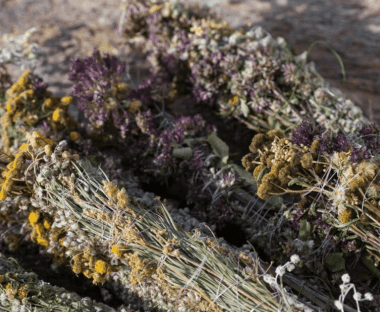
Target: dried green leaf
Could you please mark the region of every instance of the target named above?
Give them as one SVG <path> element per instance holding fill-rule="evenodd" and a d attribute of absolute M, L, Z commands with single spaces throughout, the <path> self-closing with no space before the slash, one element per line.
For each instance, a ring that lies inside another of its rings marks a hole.
<path fill-rule="evenodd" d="M 333 273 L 338 271 L 345 270 L 345 260 L 343 257 L 343 253 L 332 253 L 328 254 L 325 260 L 325 264 L 327 268 L 333 272 Z"/>
<path fill-rule="evenodd" d="M 223 166 L 227 165 L 227 163 L 229 156 L 229 148 L 227 144 L 216 135 L 216 132 L 212 132 L 207 138 L 208 143 L 210 144 L 213 150 L 213 151 L 217 156 L 221 158 L 222 167 Z"/>

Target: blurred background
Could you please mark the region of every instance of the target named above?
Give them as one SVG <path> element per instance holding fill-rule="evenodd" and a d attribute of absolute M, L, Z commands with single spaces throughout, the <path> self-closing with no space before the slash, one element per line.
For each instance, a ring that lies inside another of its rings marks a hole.
<path fill-rule="evenodd" d="M 361 107 L 366 117 L 380 124 L 380 94 L 378 90 L 380 79 L 380 1 L 375 0 L 204 0 L 180 0 L 188 4 L 195 3 L 209 6 L 233 27 L 239 28 L 246 25 L 261 26 L 275 37 L 282 36 L 297 54 L 304 52 L 314 40 L 323 40 L 339 53 L 343 61 L 346 73 L 346 95 L 357 105 Z M 115 33 L 121 13 L 121 0 L 94 0 L 90 1 L 64 0 L 48 0 L 44 1 L 26 0 L 0 0 L 0 37 L 7 33 L 21 34 L 33 26 L 39 29 L 31 38 L 46 50 L 41 66 L 35 71 L 50 84 L 50 90 L 58 96 L 70 94 L 70 83 L 67 78 L 71 58 L 90 54 L 95 47 L 104 52 L 116 54 L 123 60 L 130 64 L 130 74 L 138 82 L 149 74 L 148 65 L 140 54 L 118 49 L 123 40 Z M 309 57 L 309 61 L 314 61 L 319 72 L 332 87 L 343 88 L 342 76 L 338 61 L 323 44 L 318 44 L 313 49 Z M 7 65 L 15 81 L 20 73 L 13 65 Z"/>

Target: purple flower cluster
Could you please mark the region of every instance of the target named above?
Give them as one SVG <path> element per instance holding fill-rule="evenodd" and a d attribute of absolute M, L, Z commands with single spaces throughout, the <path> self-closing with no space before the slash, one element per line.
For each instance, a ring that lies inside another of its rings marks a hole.
<path fill-rule="evenodd" d="M 339 152 L 348 150 L 349 146 L 345 136 L 339 133 L 335 136 L 330 132 L 325 130 L 325 128 L 321 126 L 316 124 L 311 118 L 307 118 L 302 121 L 300 125 L 296 128 L 292 138 L 292 143 L 299 146 L 304 145 L 310 147 L 313 141 L 320 138 L 320 145 L 319 150 L 320 152 L 331 153 L 335 151 Z"/>
<path fill-rule="evenodd" d="M 74 82 L 72 89 L 73 96 L 77 97 L 79 109 L 85 113 L 86 118 L 95 119 L 99 120 L 101 124 L 105 123 L 109 116 L 104 109 L 97 109 L 95 112 L 90 105 L 91 101 L 95 103 L 100 107 L 106 102 L 107 96 L 106 91 L 114 85 L 116 81 L 116 76 L 122 75 L 125 71 L 125 66 L 123 63 L 119 62 L 117 58 L 106 53 L 104 57 L 100 57 L 100 52 L 94 48 L 92 56 L 87 56 L 82 60 L 75 58 L 71 60 L 72 64 L 68 76 L 69 80 Z"/>
<path fill-rule="evenodd" d="M 374 123 L 370 125 L 362 128 L 358 133 L 362 135 L 361 138 L 363 141 L 365 146 L 359 149 L 358 148 L 354 148 L 351 154 L 351 163 L 360 163 L 361 160 L 366 159 L 370 159 L 372 155 L 378 153 L 380 149 L 380 127 Z"/>
<path fill-rule="evenodd" d="M 315 126 L 315 122 L 310 118 L 305 118 L 301 123 L 295 130 L 295 132 L 292 137 L 292 144 L 294 144 L 300 146 L 302 144 L 306 146 L 310 147 L 312 143 L 317 137 L 321 135 L 324 129 L 319 125 Z"/>
<path fill-rule="evenodd" d="M 44 96 L 43 95 L 46 91 L 49 85 L 48 83 L 44 83 L 42 78 L 34 74 L 32 74 L 31 76 L 30 74 L 31 80 L 32 85 L 33 83 L 33 89 L 37 98 L 40 97 Z"/>

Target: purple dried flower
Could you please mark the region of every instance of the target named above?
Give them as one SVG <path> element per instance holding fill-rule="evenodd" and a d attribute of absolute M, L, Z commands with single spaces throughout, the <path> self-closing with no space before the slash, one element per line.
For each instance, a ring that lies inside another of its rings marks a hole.
<path fill-rule="evenodd" d="M 83 60 L 77 59 L 71 59 L 72 63 L 69 74 L 69 80 L 74 82 L 72 89 L 73 96 L 78 97 L 78 106 L 80 110 L 84 112 L 86 118 L 88 118 L 93 126 L 98 129 L 104 126 L 110 115 L 110 107 L 115 107 L 107 105 L 109 96 L 107 89 L 117 82 L 116 76 L 120 76 L 125 71 L 125 67 L 123 63 L 119 62 L 115 56 L 110 56 L 107 52 L 103 58 L 97 49 L 94 49 L 91 56 L 86 56 Z M 119 128 L 123 137 L 128 128 L 127 116 L 119 117 L 119 108 L 112 109 L 115 127 Z"/>
<path fill-rule="evenodd" d="M 42 78 L 39 77 L 35 75 L 33 75 L 34 79 L 34 81 L 32 81 L 33 87 L 33 89 L 37 97 L 41 96 L 46 90 L 47 89 L 49 85 L 48 83 L 44 83 Z"/>
<path fill-rule="evenodd" d="M 313 141 L 315 140 L 316 136 L 320 135 L 322 131 L 322 128 L 318 125 L 316 128 L 314 122 L 311 118 L 307 118 L 302 121 L 300 125 L 296 128 L 296 132 L 294 134 L 292 138 L 292 143 L 296 145 L 301 146 L 301 144 L 303 144 L 309 147 L 310 147 Z"/>

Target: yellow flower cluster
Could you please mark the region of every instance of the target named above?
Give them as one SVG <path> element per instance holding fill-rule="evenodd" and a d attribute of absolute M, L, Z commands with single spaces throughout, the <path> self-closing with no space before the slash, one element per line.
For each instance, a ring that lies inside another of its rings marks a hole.
<path fill-rule="evenodd" d="M 266 199 L 275 194 L 281 192 L 282 187 L 286 187 L 291 179 L 297 177 L 301 168 L 309 170 L 313 169 L 318 173 L 323 169 L 312 163 L 318 157 L 319 140 L 315 140 L 310 147 L 302 146 L 302 148 L 292 144 L 288 139 L 286 139 L 281 131 L 274 129 L 265 134 L 259 134 L 255 135 L 249 148 L 251 152 L 243 157 L 242 163 L 247 171 L 253 170 L 253 175 L 256 180 L 260 179 L 258 187 L 257 195 L 262 199 Z M 257 157 L 260 157 L 260 161 L 254 161 Z"/>
<path fill-rule="evenodd" d="M 115 266 L 110 264 L 100 256 L 96 256 L 92 255 L 90 247 L 87 247 L 84 252 L 75 251 L 73 254 L 73 262 L 71 265 L 73 271 L 77 274 L 83 273 L 87 278 L 93 278 L 93 283 L 96 284 L 104 282 L 108 277 L 111 273 L 119 271 L 119 266 Z"/>
<path fill-rule="evenodd" d="M 237 105 L 238 103 L 238 99 L 240 98 L 236 95 L 235 95 L 229 100 L 229 104 L 233 106 Z"/>
<path fill-rule="evenodd" d="M 118 209 L 126 209 L 130 201 L 130 200 L 126 192 L 125 188 L 122 188 L 120 191 L 114 183 L 106 181 L 102 181 L 103 185 L 103 189 L 108 197 L 109 197 L 109 206 L 116 205 Z"/>
<path fill-rule="evenodd" d="M 19 284 L 12 285 L 11 283 L 7 283 L 7 285 L 5 287 L 5 293 L 10 301 L 12 302 L 15 298 L 16 294 L 20 300 L 23 300 L 28 294 L 29 293 L 28 284 L 23 284 L 19 285 Z M 6 279 L 4 275 L 0 275 L 0 284 L 5 283 L 6 281 Z"/>
<path fill-rule="evenodd" d="M 338 175 L 338 182 L 333 191 L 330 192 L 329 196 L 333 203 L 338 209 L 338 218 L 342 223 L 346 223 L 353 219 L 356 215 L 353 209 L 346 207 L 345 204 L 360 206 L 364 198 L 364 194 L 366 194 L 365 206 L 371 213 L 376 220 L 380 221 L 379 201 L 380 197 L 380 176 L 378 175 L 380 168 L 379 164 L 372 159 L 370 160 L 362 160 L 358 165 L 354 165 L 349 161 L 352 149 L 348 152 L 334 153 L 332 157 L 332 167 Z"/>
<path fill-rule="evenodd" d="M 35 209 L 30 212 L 28 219 L 32 228 L 31 240 L 35 243 L 37 243 L 42 246 L 47 247 L 49 246 L 49 232 L 51 228 L 53 222 L 50 216 L 49 215 L 38 212 L 39 211 Z"/>
<path fill-rule="evenodd" d="M 153 4 L 150 8 L 149 10 L 149 14 L 152 14 L 157 11 L 161 10 L 163 6 L 161 5 Z"/>
<path fill-rule="evenodd" d="M 190 29 L 190 31 L 194 33 L 198 36 L 202 36 L 204 31 L 202 27 L 197 25 L 196 26 L 192 26 Z"/>
<path fill-rule="evenodd" d="M 0 197 L 0 201 L 6 199 L 8 194 L 11 190 L 14 183 L 14 179 L 20 179 L 21 175 L 21 171 L 25 163 L 25 159 L 30 159 L 30 155 L 28 154 L 27 149 L 28 144 L 23 144 L 19 149 L 19 151 L 14 155 L 14 160 L 7 165 L 5 170 L 1 173 L 0 186 L 1 184 Z"/>
<path fill-rule="evenodd" d="M 135 253 L 131 254 L 127 254 L 126 253 L 125 258 L 131 268 L 131 275 L 130 277 L 132 285 L 134 285 L 138 283 L 141 283 L 144 278 L 148 276 L 153 276 L 151 275 L 156 274 L 157 267 L 156 265 L 148 264 L 147 265 L 146 260 L 141 260 L 139 256 L 137 250 Z"/>
<path fill-rule="evenodd" d="M 16 83 L 11 86 L 6 92 L 7 100 L 5 104 L 6 112 L 1 118 L 2 126 L 2 135 L 1 139 L 3 143 L 5 153 L 9 153 L 10 151 L 11 142 L 8 133 L 8 127 L 13 126 L 16 121 L 21 118 L 28 126 L 32 127 L 40 121 L 40 119 L 47 117 L 48 122 L 54 131 L 60 131 L 65 126 L 76 128 L 76 123 L 74 119 L 67 111 L 69 105 L 73 102 L 73 98 L 70 95 L 62 98 L 56 97 L 51 97 L 51 92 L 46 91 L 44 95 L 44 99 L 41 103 L 37 98 L 33 89 L 33 85 L 31 82 L 31 74 L 29 71 L 25 71 L 21 76 Z M 48 114 L 40 117 L 35 113 L 41 109 L 51 111 L 52 117 Z"/>
<path fill-rule="evenodd" d="M 128 107 L 128 111 L 135 115 L 135 113 L 136 115 L 138 111 L 139 113 L 141 106 L 142 108 L 142 104 L 141 101 L 137 100 L 133 101 L 132 101 Z"/>
<path fill-rule="evenodd" d="M 203 26 L 207 26 L 206 25 L 210 26 L 211 29 L 215 29 L 219 30 L 224 29 L 228 29 L 230 27 L 228 23 L 224 21 L 225 22 L 219 23 L 214 23 L 216 22 L 212 20 L 208 20 L 202 19 L 201 21 Z"/>

